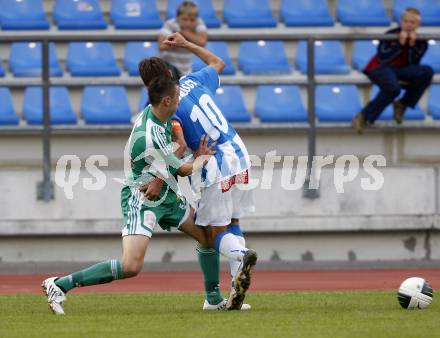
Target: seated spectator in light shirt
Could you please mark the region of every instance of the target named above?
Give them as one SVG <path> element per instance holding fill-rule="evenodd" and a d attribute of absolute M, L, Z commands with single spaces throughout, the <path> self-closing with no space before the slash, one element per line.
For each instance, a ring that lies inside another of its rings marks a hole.
<path fill-rule="evenodd" d="M 158 42 L 160 52 L 160 57 L 176 68 L 178 72 L 179 77 L 191 73 L 192 69 L 192 53 L 185 49 L 181 48 L 172 48 L 163 43 L 169 35 L 176 32 L 180 32 L 187 40 L 201 46 L 205 46 L 208 40 L 207 29 L 203 21 L 198 15 L 198 8 L 196 4 L 190 1 L 184 1 L 178 7 L 176 17 L 165 22 L 159 33 Z"/>

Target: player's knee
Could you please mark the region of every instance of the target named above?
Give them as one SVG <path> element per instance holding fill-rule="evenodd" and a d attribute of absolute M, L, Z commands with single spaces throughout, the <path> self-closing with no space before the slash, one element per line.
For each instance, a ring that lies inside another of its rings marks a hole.
<path fill-rule="evenodd" d="M 203 231 L 203 236 L 200 237 L 200 239 L 198 239 L 198 241 L 201 247 L 203 247 L 207 248 L 211 247 L 211 243 L 210 239 L 209 232 L 206 231 L 206 228 L 204 228 Z"/>
<path fill-rule="evenodd" d="M 134 277 L 139 274 L 142 269 L 143 263 L 143 262 L 136 260 L 125 260 L 127 261 L 123 261 L 122 265 L 125 278 Z"/>
<path fill-rule="evenodd" d="M 206 230 L 207 240 L 206 247 L 214 247 L 215 240 L 218 234 L 223 232 L 227 231 L 227 226 L 208 226 Z"/>

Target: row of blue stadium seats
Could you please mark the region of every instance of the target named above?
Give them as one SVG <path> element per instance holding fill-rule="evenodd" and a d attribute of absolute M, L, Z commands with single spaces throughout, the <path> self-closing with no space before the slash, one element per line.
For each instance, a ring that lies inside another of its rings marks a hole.
<path fill-rule="evenodd" d="M 53 13 L 54 20 L 59 29 L 106 29 L 107 25 L 98 0 L 54 0 Z M 112 22 L 117 29 L 145 29 L 160 28 L 163 23 L 160 17 L 155 0 L 112 0 L 110 16 Z M 274 16 L 268 0 L 224 0 L 223 16 L 228 26 L 233 28 L 272 27 L 277 26 L 277 20 Z M 4 29 L 48 29 L 50 25 L 43 7 L 42 0 L 2 0 L 0 8 L 0 26 Z M 331 16 L 327 0 L 281 0 L 280 7 L 280 20 L 288 26 L 332 26 L 335 19 Z M 388 26 L 392 20 L 386 13 L 383 0 L 338 0 L 336 10 L 337 19 L 344 25 L 351 26 Z M 433 26 L 440 24 L 440 3 L 436 0 L 396 0 L 393 4 L 393 19 L 398 21 L 403 10 L 410 6 L 420 8 L 424 25 Z M 198 4 L 200 14 L 209 28 L 216 28 L 221 26 L 221 20 L 217 17 L 212 0 L 193 0 Z M 177 6 L 184 0 L 169 0 L 166 13 L 168 19 L 175 16 Z"/>
<path fill-rule="evenodd" d="M 66 67 L 72 76 L 119 76 L 121 72 L 116 61 L 111 43 L 107 42 L 71 42 L 68 47 L 66 63 Z M 292 67 L 288 62 L 283 42 L 279 41 L 264 41 L 246 41 L 240 42 L 238 65 L 244 74 L 288 74 L 292 72 Z M 17 77 L 24 77 L 41 76 L 41 43 L 27 42 L 11 43 L 10 55 L 8 61 L 10 71 Z M 315 41 L 315 70 L 317 74 L 346 74 L 350 72 L 351 68 L 346 62 L 341 41 Z M 126 46 L 124 56 L 124 67 L 131 76 L 138 76 L 138 62 L 144 58 L 159 54 L 157 43 L 153 42 L 128 42 Z M 355 41 L 353 45 L 352 62 L 355 69 L 361 71 L 376 51 L 378 41 Z M 222 58 L 226 65 L 223 75 L 234 75 L 236 70 L 229 55 L 226 42 L 217 41 L 208 43 L 207 48 Z M 431 65 L 435 72 L 440 72 L 440 42 L 431 40 L 428 50 L 421 63 Z M 301 40 L 297 45 L 295 61 L 297 67 L 303 74 L 307 73 L 307 43 Z M 55 45 L 50 43 L 49 48 L 50 74 L 54 76 L 62 76 L 63 72 L 57 57 Z M 194 72 L 200 69 L 205 65 L 198 57 L 194 57 Z M 0 63 L 0 76 L 4 76 L 5 72 Z"/>
<path fill-rule="evenodd" d="M 132 115 L 126 90 L 121 86 L 86 86 L 83 92 L 81 104 L 81 115 L 86 124 L 123 124 L 130 123 Z M 291 85 L 283 85 L 279 86 L 263 85 L 257 88 L 255 103 L 255 114 L 263 122 L 307 122 L 307 112 L 301 100 L 299 87 Z M 319 122 L 349 122 L 361 108 L 361 101 L 359 91 L 355 85 L 318 85 L 316 89 L 316 112 Z M 240 86 L 231 85 L 218 88 L 216 96 L 220 108 L 228 120 L 232 122 L 251 122 L 251 116 L 246 108 Z M 77 117 L 72 108 L 69 93 L 66 87 L 50 87 L 51 124 L 77 124 Z M 25 89 L 23 104 L 23 115 L 28 124 L 42 124 L 42 87 L 29 87 Z M 19 120 L 13 107 L 11 94 L 8 88 L 0 86 L 0 125 L 11 125 L 18 124 Z M 428 98 L 428 110 L 433 119 L 440 120 L 440 85 L 435 85 L 430 88 Z M 405 115 L 405 120 L 424 120 L 427 114 L 418 106 L 414 109 L 408 109 Z M 142 88 L 139 97 L 138 111 L 141 111 L 148 101 L 147 90 Z M 381 116 L 379 120 L 387 121 L 392 119 L 392 109 L 390 105 Z M 371 97 L 375 96 L 378 89 L 374 86 L 369 93 Z"/>

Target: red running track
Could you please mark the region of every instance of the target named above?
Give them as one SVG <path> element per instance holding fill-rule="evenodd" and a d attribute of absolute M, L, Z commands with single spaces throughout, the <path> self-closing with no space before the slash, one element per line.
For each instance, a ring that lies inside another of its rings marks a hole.
<path fill-rule="evenodd" d="M 294 291 L 317 290 L 359 290 L 382 289 L 396 289 L 405 278 L 415 276 L 423 277 L 429 281 L 434 289 L 440 288 L 440 269 L 397 269 L 387 270 L 383 269 L 369 270 L 348 270 L 300 270 L 278 271 L 255 271 L 253 275 L 251 291 Z M 186 292 L 203 290 L 202 276 L 200 272 L 145 272 L 134 278 L 97 286 L 86 287 L 73 291 L 77 293 L 145 292 Z M 42 280 L 51 276 L 46 274 L 36 275 L 0 275 L 0 294 L 35 293 L 41 292 L 40 284 Z M 221 287 L 228 290 L 228 273 L 222 273 Z"/>

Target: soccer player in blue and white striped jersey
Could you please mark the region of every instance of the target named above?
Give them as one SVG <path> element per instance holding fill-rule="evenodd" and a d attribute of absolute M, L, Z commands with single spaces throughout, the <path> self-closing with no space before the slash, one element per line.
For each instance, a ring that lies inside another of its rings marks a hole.
<path fill-rule="evenodd" d="M 187 146 L 194 151 L 197 143 L 201 136 L 206 134 L 211 138 L 211 142 L 217 142 L 215 147 L 216 153 L 202 170 L 201 185 L 201 198 L 198 204 L 195 224 L 206 227 L 214 249 L 224 255 L 229 259 L 234 286 L 228 301 L 227 308 L 232 309 L 240 309 L 250 282 L 250 271 L 256 262 L 256 252 L 246 249 L 243 235 L 238 224 L 238 220 L 254 211 L 254 205 L 252 191 L 246 188 L 249 182 L 249 171 L 251 164 L 247 150 L 239 135 L 227 121 L 215 101 L 215 92 L 219 85 L 219 74 L 225 65 L 222 60 L 207 50 L 187 41 L 179 32 L 169 36 L 164 42 L 173 47 L 185 48 L 200 57 L 208 66 L 199 71 L 188 75 L 180 79 L 180 102 L 174 118 L 182 127 L 185 141 Z M 205 276 L 205 286 L 207 293 L 207 299 L 203 308 L 216 308 L 221 305 L 221 297 L 218 291 L 213 272 L 211 278 L 205 273 L 203 260 L 211 254 L 213 263 L 219 257 L 205 248 L 198 248 L 199 260 Z M 151 78 L 159 76 L 171 76 L 169 72 L 162 69 L 166 66 L 150 70 Z M 157 60 L 156 65 L 161 62 Z"/>

